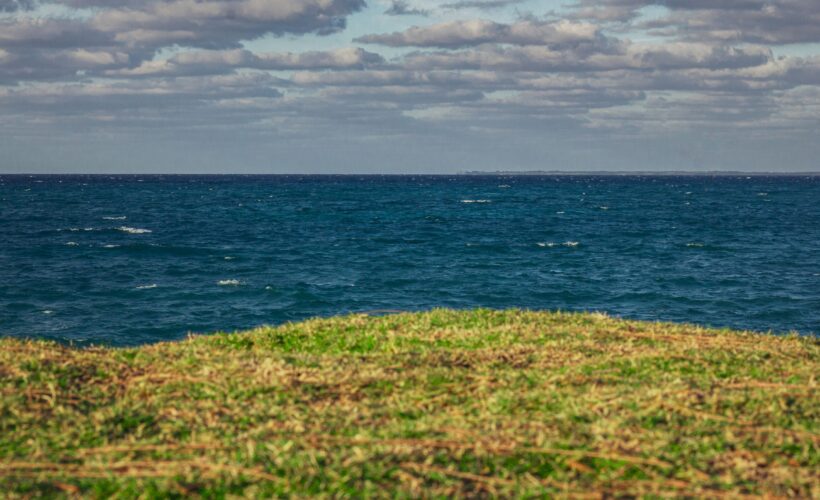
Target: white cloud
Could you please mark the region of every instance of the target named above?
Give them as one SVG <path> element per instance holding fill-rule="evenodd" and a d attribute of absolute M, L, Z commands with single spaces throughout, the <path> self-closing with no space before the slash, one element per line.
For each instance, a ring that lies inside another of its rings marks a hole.
<path fill-rule="evenodd" d="M 398 47 L 406 46 L 451 48 L 478 45 L 488 43 L 501 43 L 523 45 L 566 44 L 571 43 L 594 42 L 599 36 L 599 28 L 593 24 L 566 20 L 554 21 L 538 21 L 526 20 L 510 24 L 504 24 L 482 19 L 460 20 L 423 27 L 413 27 L 405 31 L 390 34 L 370 35 L 359 37 L 356 41 Z"/>

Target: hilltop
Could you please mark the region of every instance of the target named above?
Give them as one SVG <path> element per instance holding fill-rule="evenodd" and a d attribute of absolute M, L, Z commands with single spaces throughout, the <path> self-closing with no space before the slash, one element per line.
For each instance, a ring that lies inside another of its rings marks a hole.
<path fill-rule="evenodd" d="M 816 379 L 820 349 L 817 337 L 717 330 L 688 325 L 627 321 L 600 314 L 551 313 L 514 310 L 432 311 L 425 313 L 338 317 L 126 349 L 98 348 L 79 349 L 43 341 L 0 340 L 0 487 L 9 496 L 270 496 L 512 496 L 541 495 L 734 496 L 745 495 L 818 497 L 818 399 Z"/>

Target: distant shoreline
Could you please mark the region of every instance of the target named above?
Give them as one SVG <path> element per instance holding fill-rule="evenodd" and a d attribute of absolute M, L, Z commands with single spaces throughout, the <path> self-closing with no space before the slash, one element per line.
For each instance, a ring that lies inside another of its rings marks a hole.
<path fill-rule="evenodd" d="M 757 172 L 735 171 L 560 171 L 471 171 L 459 172 L 458 175 L 475 176 L 596 176 L 695 176 L 699 177 L 710 176 L 723 176 L 727 177 L 748 176 L 768 177 L 775 176 L 820 176 L 820 171 L 808 172 Z"/>

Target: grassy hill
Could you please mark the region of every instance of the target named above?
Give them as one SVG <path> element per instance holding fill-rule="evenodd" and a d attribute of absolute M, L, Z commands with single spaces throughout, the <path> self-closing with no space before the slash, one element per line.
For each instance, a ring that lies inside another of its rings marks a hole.
<path fill-rule="evenodd" d="M 820 496 L 818 432 L 820 413 L 816 376 L 820 371 L 820 343 L 816 337 L 775 336 L 683 325 L 625 321 L 603 315 L 486 310 L 433 312 L 375 317 L 355 315 L 126 349 L 78 349 L 40 341 L 0 340 L 0 490 L 11 496 L 244 496 L 506 496 L 545 495 L 569 497 L 621 496 Z"/>

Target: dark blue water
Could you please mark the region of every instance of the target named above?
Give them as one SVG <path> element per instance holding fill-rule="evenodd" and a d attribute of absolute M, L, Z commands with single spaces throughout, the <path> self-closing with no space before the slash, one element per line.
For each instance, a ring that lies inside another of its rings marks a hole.
<path fill-rule="evenodd" d="M 438 306 L 597 310 L 630 318 L 678 321 L 759 330 L 820 332 L 820 177 L 323 177 L 301 176 L 244 177 L 154 176 L 112 177 L 72 176 L 0 176 L 0 335 L 50 338 L 66 341 L 129 345 L 181 338 L 189 332 L 232 330 L 311 317 L 380 309 L 421 310 Z"/>

